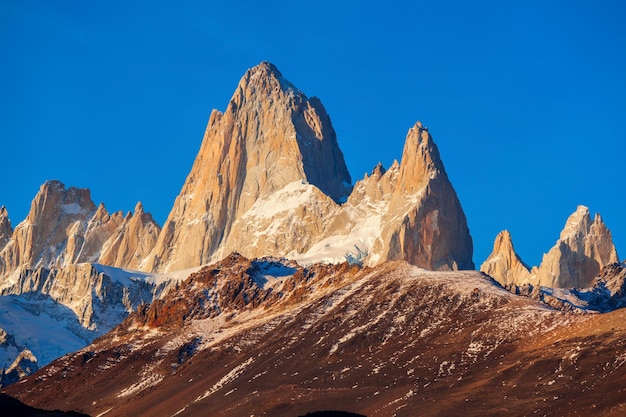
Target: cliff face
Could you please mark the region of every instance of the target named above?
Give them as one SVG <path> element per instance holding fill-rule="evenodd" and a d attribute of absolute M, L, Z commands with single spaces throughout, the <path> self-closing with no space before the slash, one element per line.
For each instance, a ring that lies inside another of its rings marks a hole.
<path fill-rule="evenodd" d="M 38 294 L 48 296 L 55 302 L 69 308 L 76 316 L 80 324 L 84 329 L 101 334 L 108 330 L 122 320 L 142 302 L 148 302 L 152 300 L 154 286 L 142 280 L 117 280 L 99 269 L 98 265 L 84 264 L 69 265 L 58 269 L 49 269 L 42 267 L 33 269 L 23 268 L 9 280 L 4 282 L 0 288 L 0 295 Z"/>
<path fill-rule="evenodd" d="M 598 213 L 592 221 L 588 208 L 581 205 L 569 216 L 557 242 L 543 257 L 541 264 L 533 268 L 529 271 L 514 251 L 509 234 L 504 232 L 497 236 L 493 252 L 481 267 L 481 271 L 490 275 L 504 285 L 512 284 L 519 285 L 529 284 L 557 288 L 567 288 L 571 287 L 582 288 L 589 287 L 605 265 L 618 262 L 618 256 L 609 230 Z"/>
<path fill-rule="evenodd" d="M 418 122 L 408 133 L 396 182 L 389 204 L 388 213 L 383 218 L 383 244 L 385 248 L 381 259 L 404 259 L 411 263 L 431 270 L 452 269 L 473 269 L 474 265 L 472 261 L 473 245 L 465 217 L 456 193 L 447 176 L 437 148 L 429 132 Z M 399 214 L 401 221 L 395 222 Z"/>
<path fill-rule="evenodd" d="M 391 259 L 404 259 L 429 269 L 472 268 L 472 242 L 460 204 L 446 175 L 436 147 L 428 131 L 419 123 L 409 131 L 401 164 L 396 164 L 387 172 L 380 166 L 371 176 L 356 184 L 351 194 L 350 178 L 329 117 L 318 98 L 309 99 L 281 75 L 272 64 L 263 63 L 245 73 L 224 113 L 213 111 L 199 153 L 152 252 L 140 267 L 144 270 L 174 270 L 216 261 L 235 251 L 250 257 L 266 256 L 287 256 L 308 262 L 354 260 L 372 265 Z"/>
<path fill-rule="evenodd" d="M 349 193 L 351 181 L 329 117 L 318 99 L 309 99 L 284 78 L 272 64 L 262 63 L 248 71 L 241 80 L 225 112 L 212 111 L 199 153 L 164 226 L 154 251 L 142 268 L 146 270 L 173 270 L 207 263 L 229 236 L 233 223 L 251 208 L 260 199 L 264 199 L 294 182 L 312 184 L 336 202 Z"/>

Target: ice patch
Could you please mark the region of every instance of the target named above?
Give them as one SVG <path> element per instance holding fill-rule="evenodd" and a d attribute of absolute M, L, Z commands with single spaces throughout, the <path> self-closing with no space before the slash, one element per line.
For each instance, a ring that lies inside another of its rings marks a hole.
<path fill-rule="evenodd" d="M 81 206 L 77 203 L 71 203 L 69 204 L 63 204 L 61 207 L 62 211 L 66 214 L 78 214 L 81 210 Z"/>

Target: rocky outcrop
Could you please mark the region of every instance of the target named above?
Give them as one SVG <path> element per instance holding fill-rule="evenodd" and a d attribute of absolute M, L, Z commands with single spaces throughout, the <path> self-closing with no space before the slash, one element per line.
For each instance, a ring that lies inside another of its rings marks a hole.
<path fill-rule="evenodd" d="M 13 232 L 13 231 L 7 210 L 3 205 L 0 209 L 0 252 L 9 240 Z"/>
<path fill-rule="evenodd" d="M 497 235 L 494 251 L 481 267 L 482 271 L 489 274 L 504 285 L 512 284 L 520 286 L 526 284 L 556 288 L 584 288 L 589 287 L 594 279 L 605 265 L 618 262 L 618 256 L 609 230 L 598 213 L 592 221 L 588 208 L 580 204 L 577 209 L 567 220 L 558 240 L 553 248 L 544 256 L 540 265 L 532 268 L 529 274 L 526 267 L 520 267 L 521 259 L 515 260 L 516 255 L 512 248 L 512 243 L 503 242 L 503 234 Z"/>
<path fill-rule="evenodd" d="M 42 267 L 34 269 L 23 269 L 0 287 L 0 295 L 38 294 L 50 297 L 55 302 L 69 308 L 76 316 L 84 329 L 96 331 L 100 334 L 106 331 L 125 318 L 127 314 L 142 303 L 152 301 L 154 286 L 141 279 L 127 279 L 119 280 L 100 270 L 98 265 L 84 264 L 71 265 L 57 269 L 49 269 Z"/>
<path fill-rule="evenodd" d="M 0 388 L 16 382 L 20 379 L 33 373 L 39 369 L 37 359 L 29 349 L 24 349 L 16 358 L 12 364 L 6 369 L 2 369 L 0 376 Z"/>
<path fill-rule="evenodd" d="M 355 186 L 349 197 L 350 179 L 329 118 L 319 100 L 307 97 L 284 78 L 272 64 L 263 63 L 245 73 L 224 114 L 215 110 L 210 118 L 200 151 L 159 237 L 154 250 L 141 266 L 143 270 L 175 270 L 217 261 L 235 250 L 248 257 L 285 256 L 305 262 L 352 260 L 370 265 L 393 259 L 403 259 L 429 269 L 472 269 L 472 243 L 465 217 L 455 192 L 447 177 L 437 149 L 428 131 L 419 122 L 409 131 L 401 163 L 395 163 L 387 172 L 381 165 Z"/>
<path fill-rule="evenodd" d="M 529 267 L 523 262 L 514 249 L 510 233 L 507 229 L 498 234 L 495 240 L 493 250 L 485 262 L 481 265 L 480 270 L 492 277 L 502 285 L 529 283 L 531 277 Z"/>
<path fill-rule="evenodd" d="M 155 246 L 160 232 L 160 228 L 153 218 L 151 214 L 144 211 L 142 203 L 138 201 L 133 214 L 129 213 L 125 216 L 119 227 L 117 227 L 102 248 L 98 263 L 125 268 L 133 270 L 138 269 L 140 264 L 147 256 Z"/>

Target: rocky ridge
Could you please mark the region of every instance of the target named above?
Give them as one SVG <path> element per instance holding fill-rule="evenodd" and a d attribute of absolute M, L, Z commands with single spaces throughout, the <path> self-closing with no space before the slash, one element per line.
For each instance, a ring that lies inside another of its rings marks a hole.
<path fill-rule="evenodd" d="M 63 319 L 62 327 L 88 342 L 120 321 L 142 301 L 151 302 L 168 284 L 154 285 L 151 273 L 197 267 L 223 258 L 235 250 L 250 256 L 288 256 L 303 263 L 350 261 L 357 264 L 376 265 L 388 260 L 403 259 L 426 268 L 446 270 L 472 268 L 472 242 L 462 209 L 448 178 L 431 135 L 419 122 L 409 130 L 401 162 L 395 162 L 387 171 L 380 165 L 353 188 L 332 124 L 320 100 L 308 97 L 285 79 L 273 64 L 262 63 L 246 72 L 224 112 L 212 111 L 198 156 L 162 230 L 139 202 L 132 213 L 109 213 L 103 204 L 95 205 L 88 189 L 69 187 L 58 181 L 46 181 L 34 198 L 27 218 L 13 229 L 5 208 L 0 209 L 0 296 L 42 297 L 58 304 L 59 313 L 49 312 L 55 317 L 65 317 L 66 308 L 75 315 L 81 329 Z M 11 352 L 18 352 L 29 346 L 17 344 Z M 41 358 L 41 349 L 31 349 Z M 3 328 L 13 336 L 14 329 Z M 125 269 L 121 273 L 108 267 Z"/>
<path fill-rule="evenodd" d="M 506 292 L 486 276 L 476 271 L 430 272 L 399 261 L 385 263 L 373 268 L 360 268 L 346 264 L 303 267 L 283 259 L 249 259 L 233 255 L 192 275 L 156 304 L 143 306 L 115 329 L 86 348 L 58 360 L 5 391 L 32 406 L 75 410 L 92 415 L 123 415 L 150 414 L 186 416 L 205 415 L 208 408 L 216 416 L 265 415 L 304 415 L 330 406 L 364 415 L 433 416 L 457 414 L 461 408 L 468 415 L 570 415 L 575 414 L 620 415 L 626 407 L 623 397 L 626 329 L 623 310 L 601 315 L 574 315 L 548 308 L 538 302 Z"/>
<path fill-rule="evenodd" d="M 104 334 L 123 319 L 142 302 L 151 301 L 158 288 L 139 277 L 129 280 L 130 273 L 118 275 L 125 277 L 116 279 L 102 272 L 98 262 L 131 268 L 139 263 L 153 247 L 160 229 L 150 214 L 144 212 L 141 203 L 136 204 L 135 212 L 124 215 L 120 212 L 109 214 L 102 203 L 97 208 L 91 199 L 89 190 L 72 187 L 68 189 L 60 181 L 46 181 L 33 200 L 27 218 L 12 230 L 5 207 L 0 210 L 0 294 L 8 320 L 2 320 L 2 331 L 11 339 L 0 345 L 0 361 L 6 366 L 28 348 L 41 366 L 56 357 L 91 341 L 94 337 Z M 44 328 L 25 339 L 25 329 L 10 327 L 14 325 L 28 326 L 30 321 L 37 320 L 42 313 L 49 317 L 48 325 L 58 329 L 59 336 L 79 343 L 66 343 L 60 339 L 57 348 L 43 345 L 52 341 L 38 340 L 46 333 Z M 57 352 L 52 358 L 50 352 Z"/>
<path fill-rule="evenodd" d="M 529 269 L 514 251 L 509 232 L 502 232 L 496 238 L 493 252 L 481 266 L 480 270 L 490 275 L 503 285 L 522 286 L 526 284 L 554 288 L 567 288 L 571 287 L 582 288 L 589 287 L 605 265 L 619 262 L 616 249 L 612 241 L 611 233 L 598 213 L 592 221 L 588 208 L 581 205 L 576 210 L 568 219 L 554 247 L 544 255 L 540 265 Z"/>
<path fill-rule="evenodd" d="M 522 295 L 539 301 L 559 310 L 576 313 L 605 313 L 626 307 L 626 264 L 622 263 L 607 264 L 587 288 L 554 288 L 545 286 L 528 284 L 520 285 L 510 283 L 504 287 L 517 295 Z"/>
<path fill-rule="evenodd" d="M 58 181 L 48 181 L 42 185 L 32 202 L 28 217 L 16 226 L 0 253 L 0 277 L 5 279 L 12 274 L 17 273 L 23 268 L 34 269 L 41 268 L 60 268 L 85 262 L 104 263 L 112 266 L 137 267 L 139 261 L 145 257 L 153 247 L 160 229 L 150 214 L 144 213 L 140 202 L 137 206 L 134 214 L 129 213 L 125 216 L 120 212 L 109 214 L 102 203 L 97 208 L 92 200 L 88 189 L 71 187 L 67 190 L 64 184 Z"/>

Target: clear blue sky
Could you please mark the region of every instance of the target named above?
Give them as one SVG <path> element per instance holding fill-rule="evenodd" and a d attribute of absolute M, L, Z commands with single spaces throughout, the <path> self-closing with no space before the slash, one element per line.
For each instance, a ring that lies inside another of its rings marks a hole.
<path fill-rule="evenodd" d="M 104 202 L 109 211 L 131 210 L 139 199 L 162 225 L 190 169 L 212 108 L 224 110 L 243 72 L 264 60 L 274 62 L 286 78 L 310 96 L 318 96 L 329 111 L 354 182 L 380 161 L 386 166 L 400 158 L 407 130 L 419 119 L 430 129 L 468 219 L 475 246 L 474 262 L 479 266 L 491 250 L 494 237 L 502 228 L 510 229 L 516 248 L 527 264 L 536 264 L 555 241 L 568 215 L 581 203 L 600 213 L 612 231 L 621 258 L 626 257 L 625 180 L 626 133 L 626 3 L 619 1 L 540 1 L 282 2 L 39 1 L 0 0 L 0 131 L 2 155 L 0 166 L 0 205 L 6 205 L 14 225 L 23 220 L 40 185 L 47 179 L 60 179 L 64 184 L 90 188 L 95 202 Z"/>

